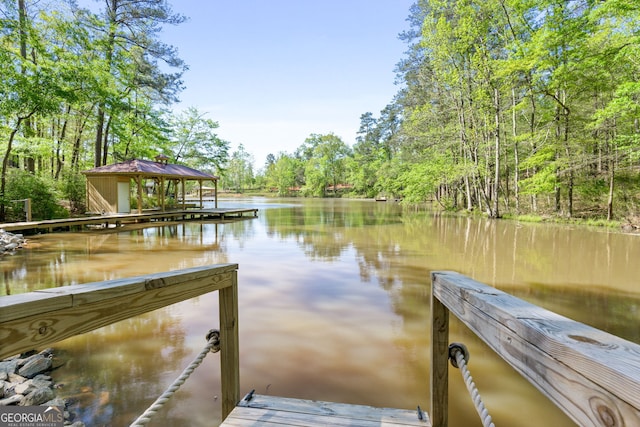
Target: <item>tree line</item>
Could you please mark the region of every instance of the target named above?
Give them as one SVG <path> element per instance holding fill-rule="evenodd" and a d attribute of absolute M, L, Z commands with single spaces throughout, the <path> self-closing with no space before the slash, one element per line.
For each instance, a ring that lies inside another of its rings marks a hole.
<path fill-rule="evenodd" d="M 229 143 L 216 136 L 217 123 L 195 107 L 177 114 L 169 108 L 177 99 L 186 67 L 172 46 L 158 39 L 162 25 L 178 25 L 185 20 L 161 0 L 105 0 L 98 11 L 78 7 L 74 1 L 59 2 L 0 0 L 1 39 L 0 62 L 0 143 L 3 158 L 0 187 L 0 216 L 23 187 L 46 187 L 81 210 L 84 187 L 81 169 L 131 158 L 151 158 L 160 152 L 173 156 L 171 160 L 220 175 L 222 189 L 241 192 L 256 188 L 280 195 L 384 197 L 415 203 L 431 201 L 444 209 L 481 211 L 491 217 L 528 213 L 586 217 L 629 218 L 635 215 L 640 201 L 640 60 L 640 4 L 623 0 L 417 0 L 408 13 L 408 29 L 399 36 L 408 46 L 396 69 L 400 91 L 378 115 L 368 112 L 361 115 L 358 135 L 352 146 L 333 134 L 312 134 L 292 153 L 270 153 L 262 169 L 254 171 L 252 155 L 242 146 L 229 154 Z M 33 179 L 45 180 L 46 186 L 33 184 Z"/>
<path fill-rule="evenodd" d="M 29 197 L 36 199 L 34 217 L 49 217 L 63 214 L 56 206 L 55 200 L 67 199 L 71 210 L 82 211 L 84 207 L 84 179 L 80 172 L 89 168 L 135 158 L 152 158 L 160 153 L 168 155 L 172 161 L 213 173 L 222 169 L 228 160 L 229 142 L 219 138 L 215 132 L 219 124 L 194 107 L 178 113 L 170 110 L 183 86 L 181 78 L 187 66 L 178 56 L 175 48 L 161 41 L 159 36 L 162 26 L 181 24 L 186 18 L 172 11 L 165 0 L 105 0 L 95 10 L 79 7 L 75 1 L 0 0 L 0 144 L 2 159 L 0 175 L 0 221 L 6 220 L 14 200 Z"/>
<path fill-rule="evenodd" d="M 636 216 L 640 200 L 640 4 L 626 1 L 562 0 L 419 0 L 412 6 L 408 20 L 410 28 L 399 36 L 409 47 L 397 67 L 398 80 L 405 85 L 377 118 L 370 113 L 362 114 L 359 135 L 351 151 L 335 152 L 344 159 L 339 167 L 327 167 L 337 159 L 307 148 L 324 146 L 314 136 L 295 153 L 270 159 L 265 169 L 268 182 L 281 192 L 305 184 L 310 160 L 315 157 L 313 173 L 341 174 L 339 180 L 351 185 L 353 194 L 369 196 L 384 195 L 412 202 L 433 201 L 446 209 L 478 210 L 492 217 L 530 213 L 588 217 L 625 218 Z M 321 192 L 307 189 L 316 196 Z"/>

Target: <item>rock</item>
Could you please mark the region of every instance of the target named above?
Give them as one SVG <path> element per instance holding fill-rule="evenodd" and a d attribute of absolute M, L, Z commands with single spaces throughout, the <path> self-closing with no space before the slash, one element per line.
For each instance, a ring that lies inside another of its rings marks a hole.
<path fill-rule="evenodd" d="M 19 360 L 15 359 L 13 360 L 7 360 L 0 362 L 0 373 L 11 374 L 16 373 L 19 361 Z"/>
<path fill-rule="evenodd" d="M 67 403 L 65 400 L 59 397 L 55 397 L 55 398 L 44 403 L 44 405 L 49 406 L 57 406 L 66 407 Z"/>
<path fill-rule="evenodd" d="M 28 406 L 39 405 L 43 403 L 53 399 L 55 397 L 52 389 L 48 388 L 40 388 L 42 389 L 37 389 L 31 392 L 27 395 L 24 398 L 19 404 L 21 406 Z"/>
<path fill-rule="evenodd" d="M 17 394 L 26 395 L 31 392 L 35 390 L 36 388 L 33 384 L 32 380 L 29 380 L 15 386 L 13 391 Z"/>
<path fill-rule="evenodd" d="M 19 394 L 18 394 L 11 396 L 4 399 L 0 400 L 0 406 L 6 406 L 10 405 L 19 404 L 24 400 L 24 396 Z"/>
<path fill-rule="evenodd" d="M 9 382 L 15 385 L 23 382 L 26 381 L 26 378 L 14 373 L 9 373 L 8 378 L 8 382 Z"/>
<path fill-rule="evenodd" d="M 77 427 L 86 427 L 83 423 L 78 421 L 74 422 L 75 414 L 70 413 L 67 409 L 71 400 L 56 397 L 54 390 L 63 384 L 54 384 L 52 377 L 42 373 L 52 368 L 54 349 L 48 348 L 40 352 L 30 351 L 6 359 L 0 362 L 0 406 L 15 405 L 25 406 L 42 405 L 65 407 L 65 424 Z"/>
<path fill-rule="evenodd" d="M 8 252 L 23 247 L 21 246 L 27 242 L 22 234 L 13 234 L 0 229 L 0 252 Z"/>
<path fill-rule="evenodd" d="M 46 371 L 50 369 L 52 364 L 52 359 L 41 354 L 39 354 L 29 358 L 29 360 L 18 370 L 18 374 L 27 378 L 32 378 L 41 373 Z"/>

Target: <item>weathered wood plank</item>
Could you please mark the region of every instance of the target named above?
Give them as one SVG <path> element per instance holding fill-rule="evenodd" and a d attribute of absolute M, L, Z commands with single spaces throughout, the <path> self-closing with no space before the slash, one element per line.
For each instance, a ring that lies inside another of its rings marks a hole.
<path fill-rule="evenodd" d="M 257 216 L 258 209 L 252 208 L 226 208 L 220 209 L 217 208 L 213 209 L 188 209 L 172 211 L 159 211 L 138 213 L 97 215 L 79 218 L 71 218 L 5 223 L 0 224 L 0 228 L 10 232 L 19 231 L 41 229 L 65 228 L 76 227 L 83 225 L 96 224 L 119 224 L 143 221 L 173 219 L 179 218 L 184 220 L 188 216 L 193 219 L 197 217 L 202 218 L 216 217 L 222 218 L 226 215 L 236 215 L 240 217 L 245 213 L 252 213 Z"/>
<path fill-rule="evenodd" d="M 533 384 L 577 423 L 582 426 L 627 425 L 640 421 L 640 346 L 610 334 L 564 317 L 453 272 L 434 272 L 433 277 L 433 294 L 506 361 Z"/>
<path fill-rule="evenodd" d="M 432 350 L 430 384 L 431 393 L 430 402 L 430 409 L 431 419 L 434 426 L 443 427 L 448 427 L 448 356 L 449 334 L 449 311 L 446 307 L 439 299 L 432 295 L 431 308 L 431 334 Z"/>
<path fill-rule="evenodd" d="M 69 294 L 53 294 L 50 292 L 44 292 L 39 291 L 23 294 L 12 295 L 0 297 L 0 323 L 23 317 L 31 316 L 39 313 L 43 306 L 49 307 L 53 310 L 56 310 L 71 307 L 73 304 L 73 296 Z"/>
<path fill-rule="evenodd" d="M 200 267 L 117 280 L 57 288 L 14 296 L 0 298 L 0 311 L 2 318 L 0 322 L 0 359 L 30 349 L 49 345 L 66 338 L 93 330 L 119 321 L 210 292 L 233 286 L 237 264 L 219 265 Z"/>
<path fill-rule="evenodd" d="M 430 427 L 430 423 L 427 414 L 423 413 L 420 420 L 416 411 L 403 409 L 377 408 L 369 406 L 306 400 L 258 395 L 254 395 L 250 401 L 241 401 L 221 425 L 221 427 L 240 426 L 284 426 L 360 426 L 364 427 L 385 426 L 411 426 Z"/>
<path fill-rule="evenodd" d="M 233 285 L 220 290 L 219 301 L 220 308 L 219 312 L 221 337 L 220 335 L 221 352 L 220 359 L 222 399 L 221 397 L 222 414 L 223 420 L 233 410 L 240 397 L 239 358 L 239 330 L 237 272 L 233 271 L 231 280 Z"/>

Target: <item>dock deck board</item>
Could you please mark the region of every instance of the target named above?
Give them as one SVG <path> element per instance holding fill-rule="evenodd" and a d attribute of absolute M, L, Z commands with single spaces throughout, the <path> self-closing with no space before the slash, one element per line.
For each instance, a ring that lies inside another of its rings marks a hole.
<path fill-rule="evenodd" d="M 141 213 L 124 213 L 118 214 L 96 215 L 81 217 L 23 222 L 5 223 L 0 224 L 0 229 L 10 232 L 30 230 L 43 230 L 66 229 L 91 225 L 118 225 L 130 223 L 171 220 L 223 219 L 243 217 L 245 213 L 257 216 L 258 209 L 254 208 L 215 208 L 213 209 L 189 209 L 183 210 L 149 211 Z"/>
<path fill-rule="evenodd" d="M 400 426 L 414 426 L 427 427 L 431 426 L 428 415 L 422 411 L 422 420 L 418 416 L 417 409 L 413 410 L 386 408 L 379 408 L 368 406 L 278 397 L 259 395 L 254 395 L 249 401 L 242 399 L 221 425 L 221 427 L 241 427 L 254 426 L 258 427 L 283 426 L 297 426 L 301 427 L 322 426 L 355 426 L 366 427 L 383 426 L 387 427 Z"/>

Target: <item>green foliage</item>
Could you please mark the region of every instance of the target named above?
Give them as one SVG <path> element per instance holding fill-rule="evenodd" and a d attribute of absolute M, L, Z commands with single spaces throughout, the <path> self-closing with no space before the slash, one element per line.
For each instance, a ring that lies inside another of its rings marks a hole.
<path fill-rule="evenodd" d="M 315 197 L 322 197 L 326 196 L 328 187 L 332 187 L 334 197 L 337 193 L 337 186 L 345 181 L 346 171 L 346 159 L 351 153 L 350 148 L 337 136 L 331 133 L 326 135 L 313 134 L 308 137 L 298 151 L 298 155 L 304 165 L 304 176 L 305 184 L 302 190 L 303 194 Z"/>
<path fill-rule="evenodd" d="M 31 199 L 32 220 L 39 220 L 61 218 L 65 218 L 69 216 L 68 211 L 61 206 L 58 202 L 60 195 L 56 192 L 54 184 L 49 180 L 39 177 L 20 169 L 11 169 L 8 176 L 5 198 L 8 202 L 16 200 Z M 24 220 L 24 212 L 13 212 L 13 220 Z"/>
<path fill-rule="evenodd" d="M 247 152 L 241 143 L 236 151 L 233 152 L 229 161 L 227 169 L 222 172 L 222 177 L 221 184 L 224 189 L 242 193 L 247 189 L 253 188 L 254 181 L 253 158 L 250 153 Z"/>
<path fill-rule="evenodd" d="M 298 168 L 298 162 L 295 158 L 281 152 L 278 157 L 270 167 L 267 178 L 268 186 L 276 189 L 278 196 L 289 196 L 293 194 L 294 190 L 297 186 L 296 177 L 296 172 Z"/>
<path fill-rule="evenodd" d="M 72 214 L 84 213 L 86 210 L 86 179 L 84 175 L 77 173 L 67 173 L 63 178 L 61 185 L 62 193 L 63 197 L 67 199 L 69 203 L 69 209 Z"/>
<path fill-rule="evenodd" d="M 219 138 L 215 132 L 219 125 L 216 121 L 206 118 L 206 113 L 200 112 L 196 107 L 191 107 L 185 111 L 175 114 L 170 118 L 171 132 L 171 143 L 170 147 L 176 162 L 181 162 L 197 169 L 201 169 L 217 173 L 223 171 L 229 159 L 229 147 L 230 143 Z M 240 150 L 234 154 L 235 158 L 244 156 L 243 161 L 248 153 L 244 153 Z"/>

